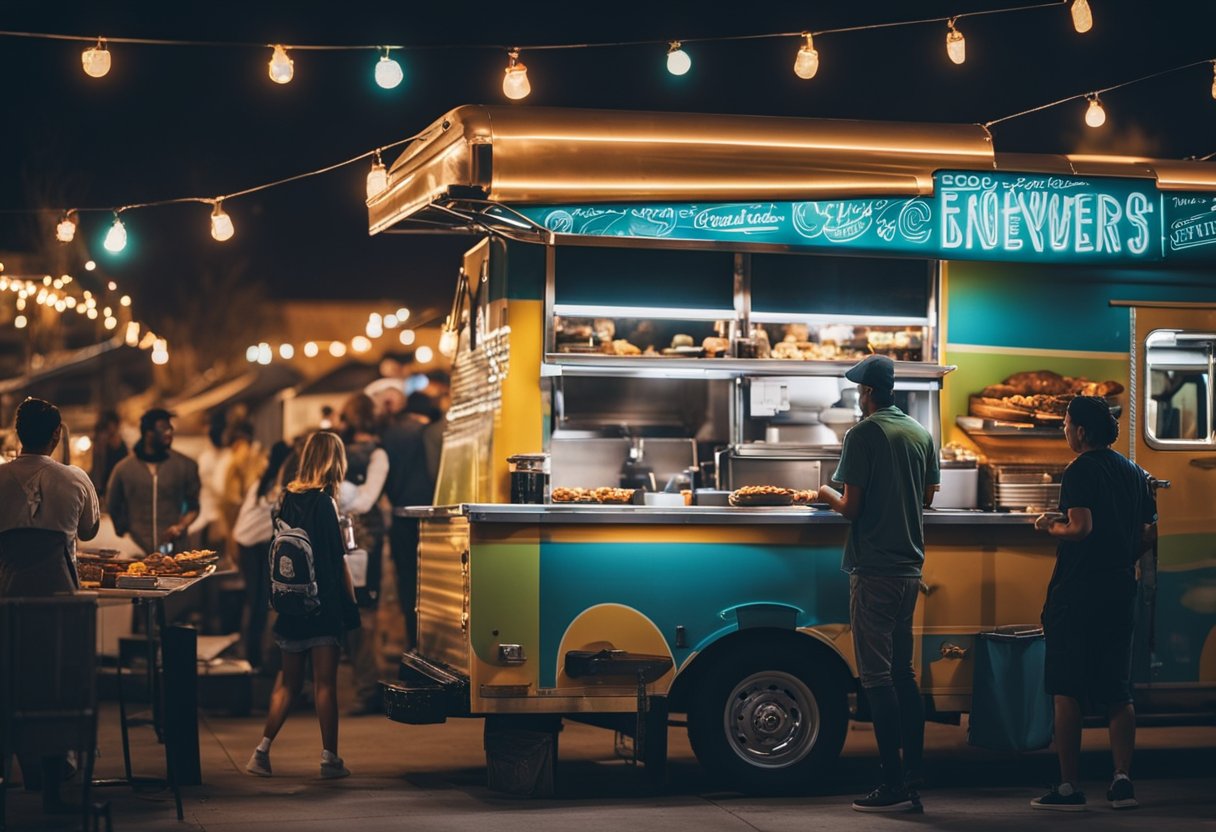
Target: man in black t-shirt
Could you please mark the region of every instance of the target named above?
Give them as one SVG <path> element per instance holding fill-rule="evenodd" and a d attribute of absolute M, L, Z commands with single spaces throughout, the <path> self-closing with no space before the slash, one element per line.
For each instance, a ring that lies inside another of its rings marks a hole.
<path fill-rule="evenodd" d="M 1048 589 L 1043 618 L 1047 652 L 1045 674 L 1047 692 L 1054 696 L 1056 745 L 1061 767 L 1061 784 L 1031 803 L 1034 808 L 1073 811 L 1084 810 L 1087 799 L 1078 788 L 1082 706 L 1086 704 L 1106 706 L 1115 772 L 1107 797 L 1116 810 L 1137 806 L 1129 774 L 1134 744 L 1135 720 L 1130 681 L 1132 648 L 1137 594 L 1136 561 L 1155 537 L 1156 505 L 1146 472 L 1109 447 L 1118 435 L 1118 424 L 1102 398 L 1076 397 L 1069 405 L 1064 428 L 1069 447 L 1078 454 L 1061 479 L 1060 514 L 1044 514 L 1034 524 L 1058 539 L 1057 562 Z"/>

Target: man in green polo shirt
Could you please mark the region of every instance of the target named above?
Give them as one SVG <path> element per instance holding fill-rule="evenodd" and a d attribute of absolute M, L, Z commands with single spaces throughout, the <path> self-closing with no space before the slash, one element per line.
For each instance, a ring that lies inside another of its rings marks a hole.
<path fill-rule="evenodd" d="M 844 485 L 843 496 L 828 485 L 820 487 L 819 498 L 851 521 L 841 569 L 850 574 L 850 615 L 860 679 L 868 699 L 881 760 L 883 781 L 872 793 L 853 802 L 854 810 L 866 812 L 921 811 L 921 804 L 916 789 L 920 782 L 924 731 L 923 707 L 912 662 L 913 652 L 912 626 L 924 557 L 923 509 L 929 507 L 940 482 L 938 458 L 931 434 L 893 404 L 894 362 L 884 356 L 871 355 L 846 372 L 845 378 L 857 383 L 863 419 L 845 435 L 839 466 L 831 479 Z"/>

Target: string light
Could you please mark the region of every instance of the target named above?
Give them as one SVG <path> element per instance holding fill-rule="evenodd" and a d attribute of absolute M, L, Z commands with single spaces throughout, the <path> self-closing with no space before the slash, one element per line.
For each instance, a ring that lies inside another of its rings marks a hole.
<path fill-rule="evenodd" d="M 1089 104 L 1085 114 L 1085 123 L 1092 128 L 1097 128 L 1102 126 L 1106 121 L 1106 114 L 1098 95 L 1095 93 L 1088 97 Z"/>
<path fill-rule="evenodd" d="M 129 307 L 131 304 L 131 299 L 129 295 L 123 295 L 120 299 L 120 305 L 124 307 Z"/>
<path fill-rule="evenodd" d="M 118 253 L 124 250 L 127 244 L 127 233 L 125 227 L 117 213 L 115 213 L 113 224 L 107 233 L 104 242 L 104 248 L 112 253 Z"/>
<path fill-rule="evenodd" d="M 18 329 L 24 329 L 27 325 L 28 321 L 25 315 L 20 314 L 15 317 L 14 322 L 14 327 Z"/>
<path fill-rule="evenodd" d="M 399 324 L 403 324 L 407 321 L 411 314 L 409 308 L 402 307 L 397 309 L 395 314 Z"/>
<path fill-rule="evenodd" d="M 104 318 L 104 325 L 105 329 L 110 330 L 114 330 L 117 326 L 117 319 L 112 316 Z"/>
<path fill-rule="evenodd" d="M 400 343 L 405 346 L 410 346 L 416 341 L 416 333 L 412 330 L 407 329 L 401 331 L 399 335 Z"/>
<path fill-rule="evenodd" d="M 681 76 L 687 73 L 691 67 L 691 59 L 687 52 L 682 49 L 682 45 L 680 41 L 672 41 L 669 46 L 666 58 L 666 66 L 669 73 L 676 76 Z"/>
<path fill-rule="evenodd" d="M 439 352 L 446 357 L 454 356 L 458 347 L 459 337 L 456 332 L 445 328 L 442 332 L 439 340 L 438 347 Z M 422 352 L 420 347 L 419 353 Z M 425 360 L 429 361 L 429 358 Z"/>
<path fill-rule="evenodd" d="M 279 345 L 279 354 L 282 359 L 289 360 L 294 357 L 294 349 L 293 345 L 286 343 Z"/>
<path fill-rule="evenodd" d="M 214 203 L 213 210 L 211 216 L 211 236 L 217 241 L 223 242 L 231 239 L 234 234 L 234 227 L 231 218 L 222 208 L 222 199 L 216 199 Z"/>
<path fill-rule="evenodd" d="M 303 350 L 305 357 L 312 358 L 317 356 L 319 352 L 319 348 L 316 342 L 310 341 L 305 343 Z"/>
<path fill-rule="evenodd" d="M 403 71 L 399 63 L 389 56 L 389 48 L 385 47 L 384 53 L 375 66 L 374 73 L 375 82 L 383 89 L 394 89 L 403 81 Z"/>
<path fill-rule="evenodd" d="M 368 201 L 386 190 L 388 186 L 388 177 L 386 168 L 381 159 L 379 148 L 375 152 L 372 166 L 366 178 L 366 194 Z"/>
<path fill-rule="evenodd" d="M 431 348 L 425 345 L 418 348 L 415 353 L 415 359 L 418 363 L 423 364 L 430 363 L 433 359 L 433 352 Z"/>
<path fill-rule="evenodd" d="M 354 337 L 351 341 L 351 349 L 357 353 L 364 353 L 369 351 L 372 347 L 372 343 L 368 337 L 361 335 Z"/>
<path fill-rule="evenodd" d="M 84 265 L 85 271 L 94 271 L 96 268 L 96 263 L 92 260 L 88 260 Z"/>
<path fill-rule="evenodd" d="M 1074 0 L 1070 10 L 1073 24 L 1076 32 L 1083 33 L 1090 31 L 1093 25 L 1092 12 L 1088 0 Z"/>
<path fill-rule="evenodd" d="M 104 39 L 99 39 L 96 45 L 82 51 L 82 63 L 84 72 L 89 76 L 95 78 L 101 78 L 109 73 L 111 66 L 111 58 Z"/>
<path fill-rule="evenodd" d="M 74 212 L 66 212 L 56 227 L 56 236 L 58 241 L 65 243 L 72 242 L 75 236 L 77 225 Z"/>
<path fill-rule="evenodd" d="M 948 57 L 954 64 L 959 65 L 963 64 L 966 59 L 966 44 L 964 36 L 961 31 L 958 30 L 955 25 L 957 18 L 952 18 L 948 24 L 949 28 L 946 38 L 946 46 Z"/>
<path fill-rule="evenodd" d="M 154 343 L 151 355 L 151 360 L 154 364 L 163 365 L 167 363 L 169 359 L 167 348 L 167 343 L 165 339 L 157 339 Z"/>
<path fill-rule="evenodd" d="M 531 86 L 527 74 L 527 67 L 518 60 L 520 54 L 518 50 L 513 49 L 508 52 L 508 64 L 504 72 L 502 87 L 504 95 L 510 100 L 521 100 L 529 95 L 531 91 Z"/>
<path fill-rule="evenodd" d="M 338 341 L 332 341 L 329 346 L 329 351 L 330 355 L 336 358 L 342 357 L 346 354 L 347 350 L 345 343 Z"/>
<path fill-rule="evenodd" d="M 819 67 L 819 55 L 813 44 L 812 33 L 804 32 L 805 43 L 799 48 L 794 65 L 794 72 L 798 78 L 809 80 L 814 77 Z"/>
<path fill-rule="evenodd" d="M 286 84 L 292 81 L 294 74 L 294 62 L 288 55 L 284 45 L 274 45 L 272 56 L 268 64 L 268 73 L 271 80 L 278 84 Z"/>
<path fill-rule="evenodd" d="M 372 312 L 369 317 L 365 330 L 367 338 L 380 338 L 383 334 L 383 321 L 382 316 L 378 313 Z"/>

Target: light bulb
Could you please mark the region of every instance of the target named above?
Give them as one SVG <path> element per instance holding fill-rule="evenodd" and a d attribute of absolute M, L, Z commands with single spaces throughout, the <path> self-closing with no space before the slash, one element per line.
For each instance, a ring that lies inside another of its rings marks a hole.
<path fill-rule="evenodd" d="M 107 317 L 104 321 L 104 327 L 108 330 L 112 330 L 116 328 L 118 323 L 116 318 L 112 317 Z"/>
<path fill-rule="evenodd" d="M 954 64 L 959 65 L 964 64 L 966 57 L 966 45 L 964 36 L 955 26 L 953 20 L 949 24 L 949 30 L 946 36 L 946 46 L 948 57 Z"/>
<path fill-rule="evenodd" d="M 431 362 L 434 356 L 431 348 L 426 345 L 419 347 L 415 353 L 415 360 L 421 364 L 426 364 Z"/>
<path fill-rule="evenodd" d="M 18 329 L 26 328 L 28 321 L 25 315 L 20 314 L 15 317 L 14 322 L 14 327 Z"/>
<path fill-rule="evenodd" d="M 526 66 L 518 61 L 519 52 L 513 49 L 509 54 L 509 61 L 505 71 L 502 87 L 504 95 L 511 100 L 520 100 L 528 96 L 532 90 L 528 79 Z"/>
<path fill-rule="evenodd" d="M 412 330 L 402 330 L 399 336 L 400 343 L 405 346 L 410 346 L 416 341 L 416 333 Z"/>
<path fill-rule="evenodd" d="M 1106 114 L 1098 96 L 1096 94 L 1089 98 L 1089 105 L 1085 115 L 1085 121 L 1088 126 L 1092 128 L 1096 128 L 1102 126 L 1106 120 Z"/>
<path fill-rule="evenodd" d="M 346 354 L 347 350 L 345 343 L 338 341 L 330 342 L 329 349 L 329 353 L 334 357 L 342 357 Z"/>
<path fill-rule="evenodd" d="M 258 344 L 258 350 L 257 363 L 264 365 L 269 365 L 273 359 L 273 354 L 270 345 L 266 341 Z"/>
<path fill-rule="evenodd" d="M 118 253 L 124 250 L 127 244 L 127 233 L 124 225 L 116 214 L 114 221 L 107 233 L 103 244 L 105 249 L 112 253 Z"/>
<path fill-rule="evenodd" d="M 403 80 L 403 71 L 399 63 L 390 57 L 386 48 L 385 54 L 381 56 L 374 69 L 374 77 L 377 85 L 384 89 L 392 89 L 398 86 Z"/>
<path fill-rule="evenodd" d="M 1071 16 L 1075 30 L 1079 33 L 1084 33 L 1089 31 L 1093 25 L 1092 12 L 1088 0 L 1074 0 L 1071 9 Z"/>
<path fill-rule="evenodd" d="M 131 304 L 131 299 L 129 295 L 123 295 L 120 299 L 120 305 L 124 307 L 129 307 Z"/>
<path fill-rule="evenodd" d="M 303 350 L 305 356 L 310 358 L 318 356 L 319 348 L 316 342 L 310 341 L 305 343 Z"/>
<path fill-rule="evenodd" d="M 84 265 L 85 271 L 92 271 L 96 269 L 96 263 L 92 260 L 88 260 Z"/>
<path fill-rule="evenodd" d="M 91 320 L 96 320 L 98 316 L 97 308 L 89 307 L 86 312 L 86 316 Z"/>
<path fill-rule="evenodd" d="M 226 241 L 232 238 L 234 234 L 234 227 L 231 218 L 222 208 L 222 201 L 216 200 L 214 204 L 213 211 L 211 217 L 211 236 L 217 241 Z"/>
<path fill-rule="evenodd" d="M 74 214 L 69 212 L 65 214 L 56 227 L 56 236 L 59 241 L 64 243 L 71 242 L 74 238 L 77 226 Z"/>
<path fill-rule="evenodd" d="M 246 351 L 246 360 L 250 363 L 256 363 L 259 355 L 259 350 L 257 345 L 250 345 Z"/>
<path fill-rule="evenodd" d="M 294 356 L 294 347 L 290 344 L 285 343 L 280 345 L 279 352 L 280 357 L 285 360 L 291 360 Z"/>
<path fill-rule="evenodd" d="M 372 345 L 371 341 L 365 336 L 359 335 L 351 339 L 351 347 L 355 353 L 363 353 L 368 351 L 371 349 Z"/>
<path fill-rule="evenodd" d="M 384 328 L 389 329 L 394 329 L 400 324 L 395 314 L 390 313 L 384 316 L 383 323 Z"/>
<path fill-rule="evenodd" d="M 268 72 L 271 80 L 279 84 L 287 84 L 293 79 L 294 71 L 294 62 L 288 55 L 286 49 L 281 45 L 274 45 L 272 57 L 268 65 Z"/>
<path fill-rule="evenodd" d="M 82 63 L 84 71 L 90 77 L 99 78 L 105 76 L 111 69 L 111 57 L 104 40 L 99 39 L 96 46 L 88 48 L 82 52 Z"/>
<path fill-rule="evenodd" d="M 400 324 L 408 320 L 410 313 L 410 309 L 403 307 L 397 309 L 395 314 Z"/>
<path fill-rule="evenodd" d="M 458 345 L 459 338 L 456 332 L 449 330 L 444 330 L 441 335 L 438 346 L 439 352 L 446 357 L 451 357 L 456 353 Z"/>
<path fill-rule="evenodd" d="M 366 179 L 366 194 L 368 201 L 387 189 L 388 185 L 388 177 L 385 165 L 382 163 L 378 149 L 375 154 L 373 163 Z"/>
<path fill-rule="evenodd" d="M 691 67 L 691 58 L 681 47 L 680 41 L 674 41 L 670 44 L 666 59 L 666 63 L 667 69 L 672 75 L 681 76 L 687 73 Z"/>
<path fill-rule="evenodd" d="M 814 48 L 811 32 L 804 33 L 806 42 L 799 48 L 794 65 L 794 71 L 797 77 L 804 79 L 812 79 L 819 69 L 819 60 L 818 51 Z"/>
<path fill-rule="evenodd" d="M 125 337 L 125 341 L 128 346 L 134 347 L 138 345 L 140 334 L 140 326 L 138 322 L 134 321 L 130 321 L 127 325 Z"/>
<path fill-rule="evenodd" d="M 154 345 L 151 354 L 151 360 L 154 364 L 163 365 L 168 363 L 169 357 L 167 350 L 167 343 L 162 339 L 158 339 Z"/>

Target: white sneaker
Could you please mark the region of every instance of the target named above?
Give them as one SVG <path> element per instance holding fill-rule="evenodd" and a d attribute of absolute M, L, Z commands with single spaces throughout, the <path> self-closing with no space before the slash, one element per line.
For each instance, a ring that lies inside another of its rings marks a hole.
<path fill-rule="evenodd" d="M 322 761 L 320 765 L 320 775 L 322 779 L 338 779 L 350 776 L 351 772 L 346 768 L 341 758 L 337 758 L 332 761 Z"/>
<path fill-rule="evenodd" d="M 272 776 L 272 772 L 269 751 L 263 751 L 255 749 L 252 755 L 246 765 L 246 771 L 257 776 L 264 777 L 268 777 Z"/>

